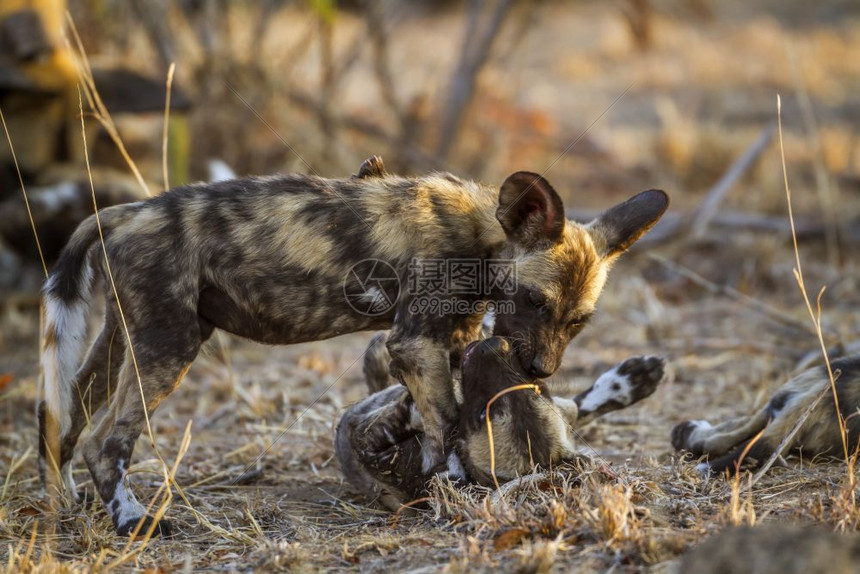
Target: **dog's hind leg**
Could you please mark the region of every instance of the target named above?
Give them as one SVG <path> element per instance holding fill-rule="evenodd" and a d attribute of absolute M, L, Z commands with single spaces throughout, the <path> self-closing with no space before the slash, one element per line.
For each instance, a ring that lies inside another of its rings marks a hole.
<path fill-rule="evenodd" d="M 112 309 L 109 305 L 106 315 L 105 325 L 91 347 L 83 364 L 76 375 L 72 393 L 72 402 L 70 406 L 71 425 L 68 433 L 61 438 L 61 466 L 66 487 L 70 493 L 77 494 L 72 472 L 71 460 L 79 437 L 86 425 L 90 423 L 92 417 L 111 397 L 112 387 L 116 387 L 125 352 L 125 337 Z"/>
<path fill-rule="evenodd" d="M 703 420 L 691 420 L 680 423 L 671 430 L 671 439 L 673 446 L 676 450 L 685 450 L 696 456 L 707 454 L 718 456 L 727 453 L 734 447 L 748 440 L 767 426 L 770 419 L 769 411 L 766 407 L 757 411 L 754 415 L 735 418 L 715 426 Z"/>
<path fill-rule="evenodd" d="M 130 535 L 141 522 L 140 532 L 145 533 L 154 522 L 126 484 L 125 479 L 136 440 L 146 426 L 147 418 L 170 393 L 178 386 L 205 339 L 212 333 L 212 326 L 198 319 L 196 312 L 169 305 L 163 297 L 161 306 L 149 305 L 141 306 L 149 314 L 142 320 L 129 320 L 129 335 L 136 361 L 132 357 L 131 348 L 127 350 L 116 390 L 107 413 L 84 443 L 83 453 L 97 490 L 111 517 L 118 535 Z M 163 520 L 154 525 L 154 534 L 170 535 L 170 524 Z"/>
<path fill-rule="evenodd" d="M 728 470 L 731 474 L 735 474 L 742 464 L 746 467 L 758 468 L 771 456 L 782 437 L 766 431 L 761 437 L 743 441 L 732 448 L 724 455 L 700 463 L 697 468 L 704 474 L 716 475 L 723 473 Z"/>

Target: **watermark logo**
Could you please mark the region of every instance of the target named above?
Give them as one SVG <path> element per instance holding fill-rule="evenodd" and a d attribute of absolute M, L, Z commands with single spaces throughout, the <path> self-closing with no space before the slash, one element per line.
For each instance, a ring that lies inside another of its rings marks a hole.
<path fill-rule="evenodd" d="M 514 260 L 441 258 L 415 259 L 409 261 L 406 288 L 409 313 L 441 315 L 456 314 L 463 315 L 481 313 L 491 308 L 498 314 L 511 314 L 515 312 L 514 303 L 508 297 L 517 292 L 517 272 Z M 365 315 L 376 316 L 386 313 L 396 304 L 401 295 L 401 286 L 396 269 L 384 260 L 366 259 L 351 267 L 344 281 L 344 292 L 349 305 L 357 312 Z"/>
<path fill-rule="evenodd" d="M 395 268 L 386 262 L 378 259 L 366 259 L 357 263 L 350 268 L 343 282 L 344 295 L 351 308 L 362 315 L 373 316 L 383 315 L 393 308 L 400 296 L 401 284 Z"/>
<path fill-rule="evenodd" d="M 500 314 L 514 313 L 514 302 L 503 298 L 516 292 L 518 286 L 515 260 L 486 259 L 460 259 L 456 258 L 440 259 L 414 259 L 409 263 L 408 292 L 411 297 L 408 308 L 412 314 L 448 315 L 453 314 L 465 315 L 485 312 L 489 308 Z M 503 296 L 498 302 L 491 299 L 495 296 Z"/>

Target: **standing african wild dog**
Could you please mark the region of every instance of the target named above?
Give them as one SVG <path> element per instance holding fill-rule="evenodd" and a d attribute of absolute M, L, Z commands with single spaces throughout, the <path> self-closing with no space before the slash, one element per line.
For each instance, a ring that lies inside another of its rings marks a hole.
<path fill-rule="evenodd" d="M 757 467 L 765 463 L 809 406 L 831 384 L 825 366 L 818 366 L 804 371 L 792 378 L 775 393 L 765 406 L 752 415 L 739 417 L 714 426 L 703 420 L 684 421 L 671 430 L 671 441 L 676 450 L 685 450 L 696 456 L 708 455 L 708 460 L 699 465 L 699 470 L 707 474 L 718 474 L 727 470 L 735 472 L 744 452 L 749 449 L 743 460 L 749 465 Z M 823 399 L 814 407 L 805 423 L 786 447 L 785 453 L 798 453 L 808 460 L 820 456 L 844 456 L 841 434 L 831 391 L 827 390 Z M 845 421 L 848 438 L 849 455 L 857 448 L 860 435 L 860 355 L 838 359 L 832 362 L 832 368 L 838 375 L 836 381 L 837 397 L 841 414 Z"/>
<path fill-rule="evenodd" d="M 536 378 L 554 373 L 567 344 L 589 318 L 613 260 L 659 220 L 669 201 L 664 191 L 648 190 L 613 208 L 586 226 L 565 220 L 562 201 L 544 177 L 528 172 L 515 172 L 497 189 L 442 173 L 410 178 L 386 175 L 380 163 L 371 161 L 352 179 L 327 179 L 303 175 L 278 175 L 180 187 L 142 202 L 107 208 L 99 213 L 112 280 L 105 281 L 106 306 L 104 326 L 81 365 L 88 299 L 97 279 L 108 277 L 95 215 L 81 224 L 62 253 L 43 293 L 46 314 L 44 355 L 45 399 L 40 405 L 42 461 L 57 461 L 68 490 L 75 491 L 69 462 L 87 417 L 83 406 L 97 410 L 111 396 L 107 411 L 84 443 L 82 452 L 96 487 L 119 533 L 128 533 L 141 521 L 152 523 L 124 481 L 134 445 L 145 424 L 145 416 L 175 389 L 215 327 L 263 343 L 282 344 L 318 340 L 356 331 L 390 328 L 391 373 L 409 388 L 425 426 L 422 469 L 442 469 L 446 461 L 445 438 L 458 415 L 451 382 L 451 364 L 458 364 L 463 347 L 478 336 L 482 313 L 437 315 L 412 313 L 409 293 L 402 289 L 390 310 L 375 315 L 356 311 L 344 295 L 344 279 L 355 265 L 370 258 L 388 263 L 404 286 L 410 261 L 423 259 L 502 259 L 515 261 L 519 287 L 514 294 L 490 293 L 490 299 L 513 301 L 517 313 L 497 317 L 496 333 L 514 337 L 518 362 Z M 478 304 L 486 295 L 461 295 L 462 299 Z M 167 522 L 154 525 L 155 533 L 167 533 Z M 44 431 L 59 427 L 59 441 Z"/>
<path fill-rule="evenodd" d="M 461 380 L 454 379 L 460 419 L 455 431 L 454 448 L 464 465 L 460 475 L 451 477 L 490 486 L 494 485 L 486 420 L 488 401 L 500 391 L 525 382 L 537 385 L 541 391 L 521 390 L 502 395 L 493 405 L 490 412 L 494 437 L 495 476 L 501 483 L 529 473 L 536 465 L 545 468 L 577 457 L 574 445 L 574 430 L 609 412 L 629 406 L 651 395 L 663 378 L 664 361 L 657 357 L 635 357 L 624 361 L 599 377 L 591 387 L 571 399 L 553 396 L 545 383 L 521 371 L 508 340 L 499 336 L 469 344 L 463 355 Z M 393 384 L 350 407 L 339 421 L 334 448 L 345 477 L 363 493 L 395 511 L 405 502 L 425 496 L 428 483 L 433 476 L 421 470 L 420 447 L 423 440 L 423 427 L 420 415 L 405 386 Z M 381 366 L 377 356 L 385 352 L 376 341 L 365 356 L 367 362 Z M 373 390 L 380 381 L 370 376 L 368 382 Z M 374 366 L 368 374 L 382 371 Z"/>

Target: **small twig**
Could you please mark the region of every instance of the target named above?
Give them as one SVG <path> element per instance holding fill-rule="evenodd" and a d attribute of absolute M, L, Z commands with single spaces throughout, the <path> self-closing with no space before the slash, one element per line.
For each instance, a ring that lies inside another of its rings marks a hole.
<path fill-rule="evenodd" d="M 530 474 L 520 477 L 516 480 L 510 481 L 500 486 L 491 495 L 491 503 L 496 504 L 513 491 L 518 490 L 533 484 L 539 484 L 545 481 L 549 481 L 550 477 L 548 473 L 542 472 Z"/>
<path fill-rule="evenodd" d="M 817 301 L 818 307 L 818 314 L 813 310 L 805 286 L 800 257 L 796 236 L 791 199 L 791 194 L 788 181 L 782 132 L 781 109 L 781 99 L 777 95 L 778 121 L 780 148 L 789 219 L 791 225 L 793 244 L 796 264 L 795 276 L 803 298 L 817 334 L 825 362 L 830 382 L 841 433 L 846 463 L 849 458 L 849 452 L 845 424 L 840 410 L 833 372 L 822 333 L 820 300 L 825 288 L 823 286 L 819 293 Z"/>
<path fill-rule="evenodd" d="M 413 507 L 419 504 L 432 501 L 432 497 L 422 497 L 417 499 L 403 503 L 397 510 L 395 513 L 391 526 L 396 526 L 399 522 L 403 512 L 407 510 L 412 510 Z"/>
<path fill-rule="evenodd" d="M 169 116 L 171 96 L 171 91 L 175 69 L 175 63 L 171 63 L 168 70 L 166 84 L 166 95 L 162 144 L 162 162 L 164 189 L 165 191 L 169 189 L 168 156 L 168 143 L 169 121 Z"/>

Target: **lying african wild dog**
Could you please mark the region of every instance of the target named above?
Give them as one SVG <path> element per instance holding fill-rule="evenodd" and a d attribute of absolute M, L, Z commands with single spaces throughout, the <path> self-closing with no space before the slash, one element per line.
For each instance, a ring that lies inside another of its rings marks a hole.
<path fill-rule="evenodd" d="M 742 461 L 748 466 L 759 467 L 767 461 L 807 408 L 823 390 L 830 387 L 829 376 L 824 365 L 803 371 L 789 380 L 781 389 L 777 391 L 766 405 L 751 416 L 739 417 L 715 426 L 703 420 L 685 421 L 675 426 L 670 433 L 674 449 L 687 451 L 696 456 L 708 455 L 708 460 L 699 465 L 699 470 L 706 474 L 718 474 L 726 471 L 735 472 L 742 455 L 750 442 L 755 441 Z M 785 453 L 796 453 L 807 459 L 822 456 L 844 456 L 841 434 L 831 391 L 829 389 L 799 431 L 786 447 Z M 836 381 L 837 397 L 841 414 L 845 420 L 850 453 L 856 448 L 860 439 L 860 419 L 857 414 L 860 407 L 860 355 L 833 360 L 832 367 L 835 373 L 840 372 Z M 756 435 L 763 431 L 761 437 L 756 440 Z"/>
<path fill-rule="evenodd" d="M 565 220 L 562 200 L 543 177 L 529 172 L 515 172 L 497 189 L 442 173 L 410 178 L 386 175 L 378 157 L 370 159 L 355 178 L 331 179 L 301 175 L 277 175 L 179 187 L 144 201 L 104 209 L 81 224 L 62 253 L 45 288 L 44 401 L 39 405 L 41 474 L 59 482 L 59 473 L 68 491 L 74 493 L 70 461 L 87 419 L 84 408 L 99 409 L 111 395 L 110 405 L 82 447 L 94 484 L 119 533 L 127 534 L 140 523 L 160 535 L 170 531 L 166 520 L 154 524 L 124 482 L 134 446 L 149 413 L 176 388 L 203 344 L 217 328 L 264 343 L 281 344 L 318 340 L 356 331 L 390 328 L 391 373 L 408 387 L 423 421 L 422 470 L 442 470 L 447 459 L 444 439 L 458 417 L 451 381 L 451 364 L 458 364 L 465 345 L 477 338 L 483 313 L 437 315 L 412 313 L 409 293 L 402 289 L 391 308 L 379 314 L 360 313 L 344 297 L 344 281 L 353 266 L 370 258 L 388 263 L 404 286 L 410 262 L 417 258 L 503 259 L 516 261 L 517 292 L 458 296 L 476 305 L 486 299 L 513 301 L 517 313 L 497 317 L 496 332 L 516 337 L 515 358 L 535 377 L 545 377 L 557 370 L 563 350 L 590 317 L 613 260 L 659 220 L 669 201 L 664 191 L 646 191 L 610 209 L 587 226 Z M 99 221 L 112 280 L 105 281 L 106 308 L 104 326 L 81 365 L 89 296 L 98 279 L 108 277 L 99 236 Z M 138 387 L 138 372 L 146 405 Z"/>
<path fill-rule="evenodd" d="M 458 392 L 459 423 L 455 433 L 455 450 L 463 464 L 463 469 L 453 469 L 451 478 L 493 487 L 486 413 L 487 402 L 500 390 L 525 382 L 538 385 L 540 394 L 528 389 L 507 393 L 493 403 L 490 412 L 493 430 L 496 478 L 502 483 L 528 473 L 538 465 L 545 468 L 576 457 L 572 432 L 606 413 L 629 406 L 651 395 L 663 378 L 664 361 L 657 357 L 637 357 L 626 360 L 599 377 L 592 387 L 570 399 L 553 396 L 544 382 L 520 371 L 512 344 L 505 338 L 493 337 L 469 344 L 464 354 Z M 376 392 L 348 409 L 338 425 L 335 442 L 336 453 L 345 477 L 364 494 L 392 510 L 398 509 L 403 503 L 424 496 L 432 474 L 422 471 L 420 451 L 424 436 L 422 419 L 407 389 L 403 385 L 395 384 Z M 376 339 L 366 355 L 366 362 L 379 363 L 377 355 L 384 354 Z M 369 377 L 368 381 L 373 391 L 379 381 Z"/>

